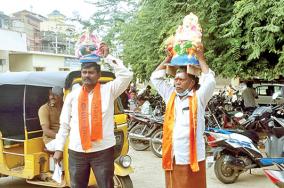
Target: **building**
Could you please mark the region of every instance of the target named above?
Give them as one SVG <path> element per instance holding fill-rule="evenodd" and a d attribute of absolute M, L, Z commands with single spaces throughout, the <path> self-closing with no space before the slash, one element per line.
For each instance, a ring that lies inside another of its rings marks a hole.
<path fill-rule="evenodd" d="M 53 12 L 49 14 L 47 20 L 44 21 L 40 23 L 41 38 L 42 40 L 43 51 L 58 54 L 74 54 L 75 36 L 74 38 L 75 32 L 75 26 L 67 23 L 67 18 L 57 10 L 54 10 Z"/>
<path fill-rule="evenodd" d="M 26 52 L 11 52 L 9 55 L 10 62 L 9 65 L 9 69 L 11 72 L 26 71 L 61 71 L 80 70 L 80 64 L 78 60 L 75 56 L 59 54 L 48 53 L 42 52 L 34 52 L 28 51 Z"/>
<path fill-rule="evenodd" d="M 0 10 L 0 28 L 5 29 L 9 29 L 10 27 L 10 17 L 6 15 L 2 12 Z"/>
<path fill-rule="evenodd" d="M 41 42 L 40 29 L 40 23 L 46 20 L 47 20 L 47 18 L 38 14 L 25 10 L 14 13 L 13 12 L 13 17 L 11 17 L 11 22 L 12 24 L 11 29 L 18 32 L 25 33 L 27 37 L 27 44 L 28 50 L 33 51 L 42 51 L 41 46 L 42 46 Z"/>
<path fill-rule="evenodd" d="M 65 16 L 56 11 L 54 11 L 46 18 L 40 15 L 25 10 L 14 13 L 12 17 L 10 17 L 1 12 L 0 13 L 0 72 L 14 71 L 62 71 L 77 70 L 81 68 L 78 60 L 74 55 L 74 40 L 71 40 L 71 34 L 75 35 L 75 27 L 72 25 L 65 24 Z M 40 31 L 43 21 L 43 31 Z M 45 47 L 50 44 L 51 49 Z M 68 53 L 73 55 L 63 55 Z"/>
<path fill-rule="evenodd" d="M 27 46 L 26 39 L 26 35 L 23 33 L 12 31 L 0 28 L 0 72 L 3 72 L 10 71 L 9 66 L 10 65 L 9 58 L 9 52 L 12 51 L 27 52 Z"/>

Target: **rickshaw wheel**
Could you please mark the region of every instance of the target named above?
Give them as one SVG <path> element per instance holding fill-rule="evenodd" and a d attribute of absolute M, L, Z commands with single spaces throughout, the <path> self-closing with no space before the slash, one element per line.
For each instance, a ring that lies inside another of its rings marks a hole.
<path fill-rule="evenodd" d="M 119 176 L 115 175 L 114 178 L 114 188 L 133 188 L 133 187 L 132 181 L 129 175 L 125 176 Z"/>

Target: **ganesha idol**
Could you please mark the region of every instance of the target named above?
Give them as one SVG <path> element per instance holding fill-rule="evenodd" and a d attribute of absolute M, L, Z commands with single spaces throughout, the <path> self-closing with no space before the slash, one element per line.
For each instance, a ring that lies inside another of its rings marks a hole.
<path fill-rule="evenodd" d="M 173 75 L 175 74 L 175 70 L 180 66 L 186 66 L 187 68 L 187 72 L 196 76 L 200 75 L 201 70 L 199 64 L 199 63 L 195 55 L 195 49 L 193 45 L 193 44 L 201 42 L 202 32 L 201 28 L 198 22 L 198 17 L 192 13 L 188 14 L 183 20 L 183 24 L 179 26 L 177 30 L 176 31 L 175 36 L 170 37 L 166 42 L 167 49 L 171 54 L 173 56 L 171 61 L 167 69 L 168 74 L 172 74 Z"/>
<path fill-rule="evenodd" d="M 94 34 L 89 32 L 90 31 L 85 31 L 80 37 L 78 41 L 75 46 L 75 54 L 80 60 L 85 59 L 91 58 L 98 62 L 100 61 L 100 57 L 101 55 L 99 51 L 100 41 Z"/>

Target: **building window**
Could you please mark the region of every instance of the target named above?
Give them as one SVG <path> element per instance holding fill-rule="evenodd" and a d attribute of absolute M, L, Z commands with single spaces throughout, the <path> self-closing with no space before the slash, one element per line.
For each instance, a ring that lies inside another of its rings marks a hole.
<path fill-rule="evenodd" d="M 59 71 L 70 71 L 70 68 L 59 68 Z"/>
<path fill-rule="evenodd" d="M 34 67 L 34 71 L 45 71 L 45 67 Z"/>

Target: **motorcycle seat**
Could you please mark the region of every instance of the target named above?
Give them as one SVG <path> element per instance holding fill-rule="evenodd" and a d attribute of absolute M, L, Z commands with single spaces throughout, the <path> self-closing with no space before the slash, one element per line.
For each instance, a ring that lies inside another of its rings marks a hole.
<path fill-rule="evenodd" d="M 258 134 L 254 131 L 250 130 L 244 130 L 246 131 L 239 133 L 249 138 L 253 141 L 254 144 L 257 144 L 258 143 L 260 138 L 259 138 Z"/>
<path fill-rule="evenodd" d="M 284 136 L 284 127 L 274 127 L 273 129 L 272 127 L 272 131 L 273 135 L 274 135 L 278 138 L 280 138 Z"/>

